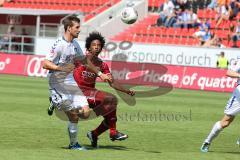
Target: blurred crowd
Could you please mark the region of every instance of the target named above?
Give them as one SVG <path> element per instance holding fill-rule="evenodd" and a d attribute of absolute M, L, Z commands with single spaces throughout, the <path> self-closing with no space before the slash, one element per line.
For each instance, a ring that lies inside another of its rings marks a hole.
<path fill-rule="evenodd" d="M 210 11 L 216 13 L 214 19 L 208 18 L 204 18 L 200 19 L 197 14 L 198 8 L 194 11 L 193 7 L 193 1 L 187 0 L 165 0 L 163 4 L 160 5 L 159 10 L 160 13 L 156 23 L 158 27 L 159 26 L 164 27 L 170 28 L 168 27 L 179 28 L 189 28 L 187 29 L 193 28 L 197 30 L 192 36 L 200 41 L 200 45 L 208 47 L 226 47 L 221 43 L 222 39 L 217 36 L 217 30 L 223 28 L 220 28 L 221 24 L 225 22 L 231 22 L 228 29 L 229 35 L 225 38 L 229 40 L 227 41 L 232 41 L 232 47 L 237 48 L 237 43 L 240 39 L 240 20 L 236 18 L 239 13 L 240 4 L 240 0 L 211 0 L 203 10 Z"/>
<path fill-rule="evenodd" d="M 25 28 L 23 28 L 21 29 L 21 33 L 16 33 L 14 25 L 9 25 L 8 30 L 7 28 L 7 33 L 0 37 L 0 50 L 20 51 L 31 52 L 33 48 L 32 46 L 28 45 L 28 44 L 32 43 L 32 39 L 27 32 Z"/>

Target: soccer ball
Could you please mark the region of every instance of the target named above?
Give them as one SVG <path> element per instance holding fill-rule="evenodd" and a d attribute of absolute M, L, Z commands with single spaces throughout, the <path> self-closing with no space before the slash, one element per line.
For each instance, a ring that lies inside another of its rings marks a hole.
<path fill-rule="evenodd" d="M 121 18 L 122 22 L 123 22 L 127 24 L 131 24 L 135 23 L 138 17 L 138 14 L 136 10 L 132 7 L 127 7 L 123 9 L 121 13 Z"/>

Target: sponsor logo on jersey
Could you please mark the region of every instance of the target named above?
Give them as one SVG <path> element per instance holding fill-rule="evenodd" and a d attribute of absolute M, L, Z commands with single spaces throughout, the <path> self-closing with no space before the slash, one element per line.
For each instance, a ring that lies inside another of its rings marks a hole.
<path fill-rule="evenodd" d="M 85 71 L 82 72 L 82 77 L 87 78 L 87 77 L 94 78 L 96 77 L 96 74 L 91 72 Z"/>

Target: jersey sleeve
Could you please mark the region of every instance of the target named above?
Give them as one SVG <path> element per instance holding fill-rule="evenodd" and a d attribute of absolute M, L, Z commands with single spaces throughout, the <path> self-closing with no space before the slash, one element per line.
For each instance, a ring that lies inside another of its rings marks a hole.
<path fill-rule="evenodd" d="M 58 54 L 60 51 L 60 46 L 61 48 L 60 44 L 60 40 L 57 40 L 53 45 L 49 53 L 46 55 L 45 59 L 46 59 L 53 62 L 56 60 L 54 59 L 58 59 L 57 58 L 59 54 Z"/>
<path fill-rule="evenodd" d="M 111 74 L 110 70 L 107 64 L 103 62 L 102 63 L 101 71 L 105 74 Z"/>

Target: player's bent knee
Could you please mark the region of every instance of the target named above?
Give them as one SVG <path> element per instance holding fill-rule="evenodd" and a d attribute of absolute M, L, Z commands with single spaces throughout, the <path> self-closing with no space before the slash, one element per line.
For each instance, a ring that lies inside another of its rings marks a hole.
<path fill-rule="evenodd" d="M 80 109 L 79 108 L 79 112 L 78 116 L 82 119 L 88 119 L 91 113 L 91 109 L 88 107 L 84 107 Z"/>
<path fill-rule="evenodd" d="M 234 116 L 226 115 L 225 115 L 221 121 L 221 124 L 222 128 L 225 128 L 229 126 L 234 119 Z"/>
<path fill-rule="evenodd" d="M 111 94 L 109 94 L 109 95 L 105 97 L 105 102 L 112 104 L 118 105 L 116 104 L 118 104 L 118 100 L 116 96 Z"/>
<path fill-rule="evenodd" d="M 224 128 L 228 127 L 231 123 L 231 121 L 222 121 L 221 124 L 222 128 Z"/>
<path fill-rule="evenodd" d="M 67 111 L 66 113 L 70 122 L 75 123 L 77 123 L 79 119 L 78 112 L 77 110 L 69 110 L 71 111 Z"/>
<path fill-rule="evenodd" d="M 69 121 L 73 123 L 78 123 L 79 117 L 75 115 L 72 115 L 69 117 Z"/>

